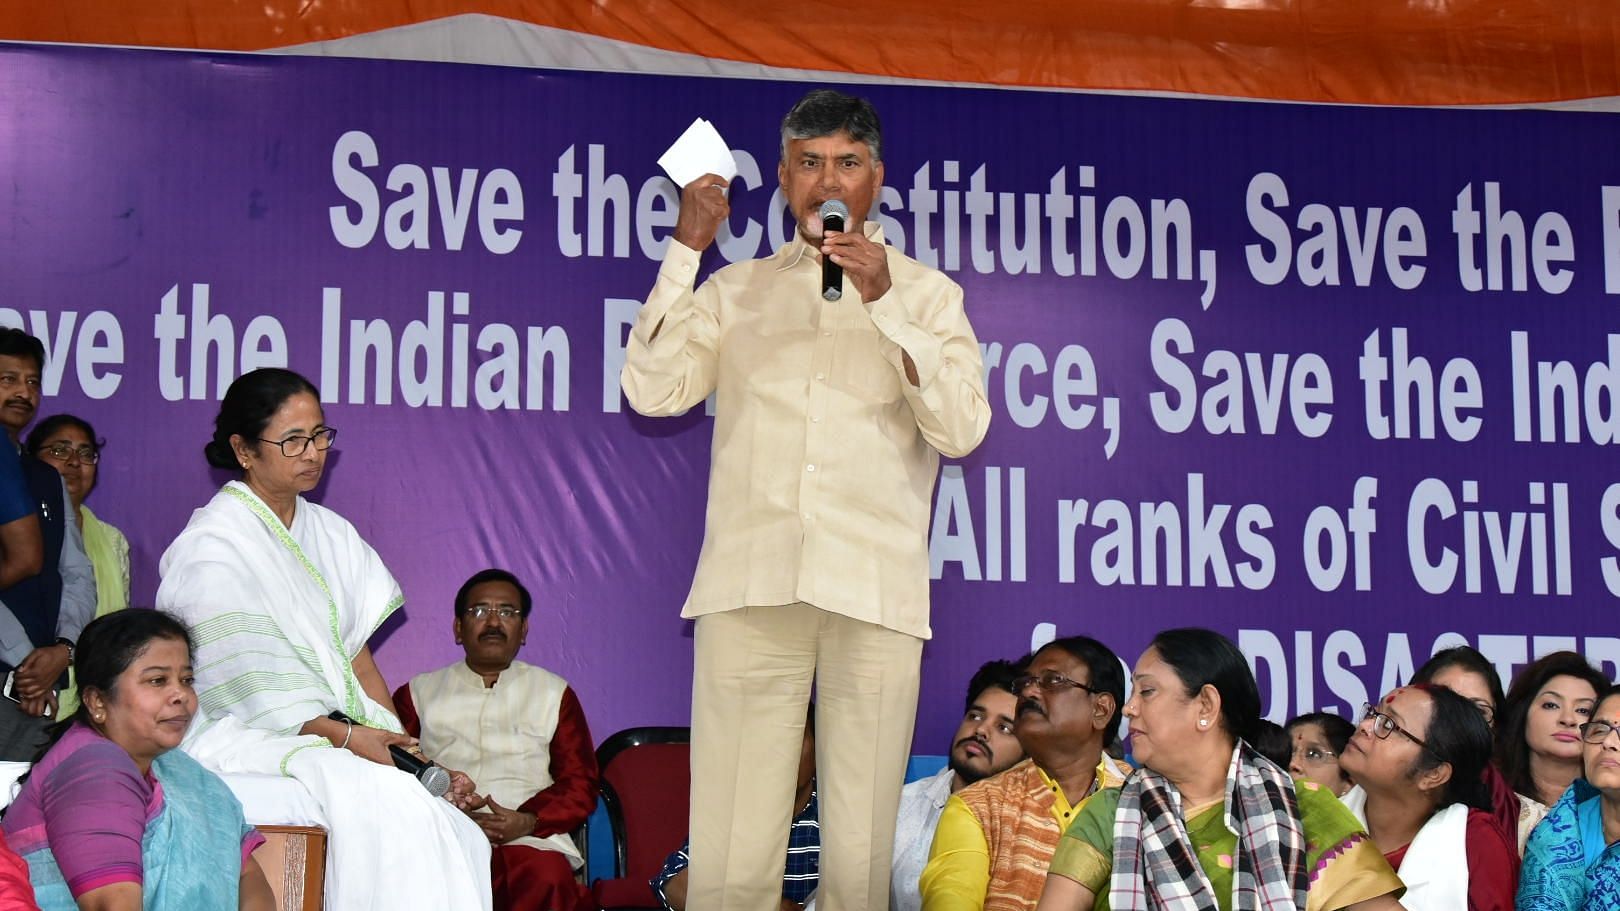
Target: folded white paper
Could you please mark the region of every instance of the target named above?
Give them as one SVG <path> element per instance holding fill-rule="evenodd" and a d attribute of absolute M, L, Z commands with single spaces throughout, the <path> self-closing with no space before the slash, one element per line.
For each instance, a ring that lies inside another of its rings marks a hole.
<path fill-rule="evenodd" d="M 705 174 L 714 173 L 729 181 L 736 177 L 738 167 L 729 147 L 710 122 L 700 117 L 693 122 L 659 159 L 658 163 L 678 187 L 684 187 Z"/>

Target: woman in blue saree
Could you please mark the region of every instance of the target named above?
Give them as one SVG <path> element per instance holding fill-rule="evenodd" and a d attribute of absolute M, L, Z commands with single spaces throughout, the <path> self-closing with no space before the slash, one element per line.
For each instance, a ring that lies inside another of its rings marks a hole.
<path fill-rule="evenodd" d="M 5 836 L 27 863 L 38 903 L 44 911 L 191 911 L 198 909 L 271 910 L 275 901 L 252 852 L 264 839 L 244 821 L 241 806 L 221 780 L 177 748 L 198 708 L 192 681 L 191 641 L 184 627 L 163 612 L 133 609 L 104 616 L 86 626 L 78 643 L 77 666 L 82 704 L 55 732 L 56 737 L 31 772 L 4 819 Z"/>
<path fill-rule="evenodd" d="M 1583 747 L 1583 777 L 1576 779 L 1531 834 L 1525 852 L 1516 904 L 1518 911 L 1580 911 L 1584 909 L 1620 909 L 1620 776 L 1620 687 L 1613 687 L 1602 693 L 1590 719 L 1579 726 Z"/>

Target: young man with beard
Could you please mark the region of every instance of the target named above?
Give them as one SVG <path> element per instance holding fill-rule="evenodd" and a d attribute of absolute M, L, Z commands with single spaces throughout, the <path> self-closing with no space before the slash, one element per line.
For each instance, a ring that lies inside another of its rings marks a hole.
<path fill-rule="evenodd" d="M 1053 641 L 1028 660 L 1025 674 L 1012 683 L 1018 701 L 1014 732 L 1029 759 L 1001 774 L 965 788 L 950 798 L 940 818 L 929 860 L 920 880 L 924 911 L 1027 911 L 1037 905 L 1051 858 L 1063 832 L 1092 795 L 1105 788 L 1121 786 L 1129 770 L 1105 754 L 1104 749 L 1116 739 L 1119 710 L 1124 700 L 1124 671 L 1115 653 L 1090 637 L 1078 636 Z"/>
<path fill-rule="evenodd" d="M 1022 671 L 1017 664 L 997 659 L 980 667 L 969 683 L 963 719 L 953 737 L 947 767 L 934 776 L 909 783 L 904 787 L 897 821 L 890 904 L 891 911 L 918 911 L 922 906 L 918 882 L 927 860 L 940 815 L 949 797 L 966 786 L 1010 768 L 1024 758 L 1024 752 L 1014 733 L 1017 698 L 1013 693 L 1013 683 Z"/>
<path fill-rule="evenodd" d="M 54 722 L 55 692 L 67 683 L 66 674 L 80 630 L 93 618 L 97 601 L 93 570 L 84 549 L 74 507 L 59 472 L 25 453 L 20 458 L 21 475 L 37 514 L 42 543 L 42 566 L 38 572 L 12 582 L 0 594 L 0 678 L 14 674 L 14 685 L 8 698 L 0 699 L 0 761 L 32 761 L 47 738 L 46 728 Z M 0 329 L 0 419 L 12 447 L 20 452 L 20 434 L 36 416 L 45 351 L 39 339 L 10 327 Z"/>
<path fill-rule="evenodd" d="M 542 908 L 557 911 L 591 907 L 588 892 L 573 879 L 584 860 L 568 833 L 578 828 L 595 808 L 599 777 L 591 735 L 577 697 L 561 676 L 514 659 L 528 632 L 533 597 L 515 576 L 503 569 L 487 569 L 472 576 L 456 593 L 454 635 L 467 654 L 464 661 L 413 678 L 393 694 L 405 732 L 419 738 L 422 754 L 448 767 L 463 770 L 488 791 L 482 811 L 471 814 L 491 841 L 494 909 Z"/>

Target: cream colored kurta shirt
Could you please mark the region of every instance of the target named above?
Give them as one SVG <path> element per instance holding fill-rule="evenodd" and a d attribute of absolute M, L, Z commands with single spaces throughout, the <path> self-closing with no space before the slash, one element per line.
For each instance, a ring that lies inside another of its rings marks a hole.
<path fill-rule="evenodd" d="M 927 527 L 939 456 L 964 457 L 984 438 L 990 419 L 979 346 L 963 310 L 961 289 L 945 275 L 887 247 L 892 289 L 868 307 L 847 277 L 842 300 L 827 303 L 820 295 L 822 269 L 815 250 L 797 236 L 772 256 L 727 266 L 694 290 L 700 255 L 672 239 L 656 281 L 630 335 L 621 382 L 630 404 L 643 415 L 677 415 L 716 395 L 705 539 L 682 616 L 689 618 L 740 607 L 802 603 L 919 637 L 929 638 Z M 905 376 L 901 351 L 911 356 L 919 381 L 914 387 Z M 882 244 L 881 228 L 868 222 L 865 235 Z"/>
<path fill-rule="evenodd" d="M 460 661 L 444 668 L 416 676 L 410 682 L 410 694 L 420 721 L 422 751 L 444 766 L 466 772 L 482 791 L 507 808 L 516 808 L 554 782 L 550 774 L 549 746 L 556 730 L 566 680 L 549 671 L 517 660 L 501 673 L 495 687 L 486 687 L 483 677 Z M 541 838 L 526 835 L 507 843 L 564 853 L 576 870 L 584 864 L 579 851 L 568 834 L 560 833 Z"/>

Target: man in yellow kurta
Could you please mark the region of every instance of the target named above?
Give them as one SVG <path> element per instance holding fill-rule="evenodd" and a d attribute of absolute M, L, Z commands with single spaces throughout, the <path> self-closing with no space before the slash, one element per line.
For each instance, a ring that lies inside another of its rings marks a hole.
<path fill-rule="evenodd" d="M 868 220 L 882 188 L 881 130 L 870 102 L 820 89 L 803 97 L 783 121 L 779 185 L 798 226 L 794 238 L 770 257 L 728 265 L 696 287 L 699 260 L 729 216 L 725 179 L 708 174 L 686 186 L 665 259 L 628 340 L 621 385 L 632 408 L 647 416 L 678 414 L 716 396 L 704 542 L 682 616 L 694 619 L 690 900 L 695 907 L 728 911 L 773 911 L 778 907 L 797 755 L 813 682 L 817 692 L 817 763 L 825 841 L 817 906 L 822 911 L 864 911 L 887 906 L 895 819 L 915 718 L 921 645 L 929 635 L 927 530 L 940 455 L 963 457 L 980 443 L 990 423 L 978 345 L 964 312 L 962 289 L 946 276 L 885 244 L 880 225 Z M 819 207 L 836 199 L 848 208 L 844 230 L 825 230 Z M 842 268 L 842 296 L 823 296 L 824 259 Z"/>
<path fill-rule="evenodd" d="M 423 754 L 449 767 L 465 771 L 487 793 L 487 804 L 474 817 L 491 842 L 494 911 L 539 908 L 562 911 L 591 907 L 588 895 L 573 877 L 584 861 L 568 833 L 578 828 L 595 808 L 599 775 L 590 733 L 578 700 L 562 677 L 514 658 L 527 635 L 533 597 L 510 572 L 492 568 L 473 575 L 457 592 L 454 629 L 456 640 L 466 651 L 465 660 L 415 677 L 393 694 L 405 731 L 419 738 Z"/>
<path fill-rule="evenodd" d="M 1124 700 L 1124 674 L 1117 655 L 1094 639 L 1078 636 L 1053 641 L 1034 655 L 1024 676 L 1013 683 L 1019 701 L 1013 730 L 1029 759 L 1002 773 L 960 790 L 946 803 L 920 883 L 924 911 L 1028 911 L 1036 906 L 1050 861 L 1063 832 L 1081 808 L 1100 789 L 1121 786 L 1128 770 L 1103 752 L 1117 737 L 1118 711 Z"/>

